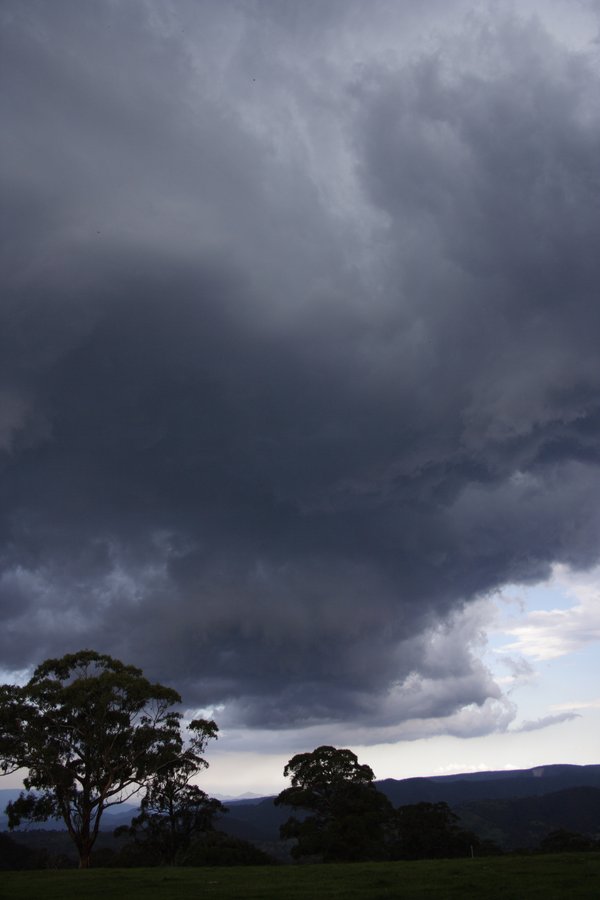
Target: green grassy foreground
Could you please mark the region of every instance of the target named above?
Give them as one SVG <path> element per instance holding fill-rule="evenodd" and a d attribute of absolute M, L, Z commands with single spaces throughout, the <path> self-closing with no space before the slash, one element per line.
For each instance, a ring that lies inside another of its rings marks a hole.
<path fill-rule="evenodd" d="M 64 900 L 70 896 L 79 900 L 122 898 L 129 900 L 228 900 L 328 900 L 402 898 L 444 898 L 484 898 L 508 900 L 600 898 L 600 853 L 584 853 L 550 856 L 514 857 L 412 862 L 265 867 L 150 869 L 111 870 L 107 869 L 18 872 L 3 872 L 0 879 L 0 900 Z"/>

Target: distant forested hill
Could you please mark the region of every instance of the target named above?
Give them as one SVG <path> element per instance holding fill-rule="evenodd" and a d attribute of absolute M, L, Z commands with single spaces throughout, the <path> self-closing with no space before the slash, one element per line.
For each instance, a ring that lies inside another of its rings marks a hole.
<path fill-rule="evenodd" d="M 465 805 L 494 800 L 507 801 L 501 826 L 494 817 L 488 824 L 486 817 L 489 808 L 484 806 L 479 809 L 468 807 L 469 826 L 486 836 L 501 835 L 511 818 L 511 802 L 523 798 L 535 798 L 575 788 L 600 788 L 600 765 L 579 766 L 569 765 L 551 765 L 524 770 L 496 771 L 426 778 L 386 779 L 375 783 L 396 807 L 421 802 L 445 802 L 460 814 L 467 813 Z M 220 822 L 219 827 L 236 836 L 255 841 L 275 841 L 278 836 L 279 825 L 288 818 L 290 810 L 272 805 L 273 797 L 268 797 L 255 802 L 227 802 L 229 812 Z M 583 830 L 584 821 L 578 828 L 574 823 L 578 820 L 569 814 L 558 827 Z M 506 846 L 512 846 L 513 842 L 505 838 L 500 842 Z M 491 806 L 495 816 L 500 808 Z M 524 806 L 519 814 L 523 816 L 527 810 Z M 560 817 L 551 816 L 551 821 L 558 821 Z M 469 823 L 477 821 L 477 829 Z M 566 805 L 568 799 L 566 794 L 563 799 Z"/>
<path fill-rule="evenodd" d="M 550 831 L 561 828 L 600 836 L 600 766 L 551 765 L 524 770 L 497 771 L 425 778 L 387 779 L 377 782 L 377 786 L 396 807 L 421 802 L 446 802 L 461 818 L 464 826 L 487 838 L 491 838 L 505 848 L 534 846 Z M 273 842 L 279 839 L 279 826 L 289 817 L 291 810 L 273 805 L 273 796 L 252 800 L 226 801 L 228 812 L 220 818 L 217 827 L 234 836 L 257 843 Z M 135 814 L 134 807 L 114 807 L 114 814 L 106 816 L 103 822 L 105 831 L 109 831 Z M 6 817 L 2 814 L 6 805 L 19 791 L 0 791 L 0 830 L 6 829 Z M 45 828 L 61 828 L 60 823 L 49 824 Z"/>
<path fill-rule="evenodd" d="M 424 778 L 413 778 L 400 780 L 388 779 L 377 782 L 377 786 L 396 806 L 422 802 L 446 802 L 452 807 L 472 801 L 491 799 L 509 799 L 533 796 L 541 796 L 574 787 L 600 787 L 600 765 L 577 766 L 573 765 L 552 765 L 523 770 L 496 771 Z"/>
<path fill-rule="evenodd" d="M 537 847 L 549 833 L 561 830 L 580 833 L 596 840 L 600 839 L 600 788 L 588 787 L 575 787 L 544 795 L 514 799 L 493 799 L 476 801 L 455 807 L 455 812 L 460 816 L 463 826 L 484 838 L 492 840 L 505 850 Z"/>
<path fill-rule="evenodd" d="M 104 830 L 112 830 L 122 824 L 128 824 L 133 816 L 137 814 L 137 807 L 129 803 L 123 803 L 110 808 L 105 811 L 102 822 Z M 0 789 L 0 832 L 8 829 L 8 819 L 5 813 L 5 807 L 19 796 L 20 789 Z M 60 820 L 51 820 L 47 822 L 22 824 L 29 830 L 64 830 L 64 823 Z"/>

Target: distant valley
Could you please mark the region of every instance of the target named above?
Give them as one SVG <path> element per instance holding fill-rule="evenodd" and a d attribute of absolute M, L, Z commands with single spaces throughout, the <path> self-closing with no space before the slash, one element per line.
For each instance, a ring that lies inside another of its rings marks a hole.
<path fill-rule="evenodd" d="M 535 847 L 550 832 L 560 828 L 600 838 L 600 765 L 552 765 L 523 770 L 482 772 L 424 778 L 390 779 L 381 780 L 375 784 L 396 807 L 421 802 L 446 802 L 460 818 L 463 826 L 482 837 L 493 840 L 504 850 Z M 290 809 L 274 806 L 273 796 L 255 798 L 247 797 L 224 801 L 228 812 L 218 820 L 217 827 L 227 833 L 261 845 L 273 844 L 279 840 L 279 827 L 290 815 Z M 103 818 L 104 832 L 110 832 L 119 825 L 128 823 L 136 811 L 136 806 L 124 805 L 109 809 Z M 6 804 L 18 795 L 18 790 L 0 790 L 0 830 L 7 830 Z M 29 826 L 31 830 L 62 830 L 62 822 L 50 822 Z M 24 832 L 18 832 L 19 839 L 25 839 Z"/>
<path fill-rule="evenodd" d="M 523 770 L 495 771 L 403 779 L 385 779 L 375 783 L 395 807 L 423 802 L 445 802 L 460 816 L 462 824 L 482 837 L 494 840 L 505 850 L 534 846 L 549 832 L 561 828 L 600 836 L 600 765 L 552 765 Z M 229 811 L 219 822 L 220 829 L 239 837 L 256 842 L 272 842 L 278 839 L 279 827 L 290 815 L 290 809 L 273 806 L 273 796 L 254 801 L 231 801 L 226 804 Z"/>

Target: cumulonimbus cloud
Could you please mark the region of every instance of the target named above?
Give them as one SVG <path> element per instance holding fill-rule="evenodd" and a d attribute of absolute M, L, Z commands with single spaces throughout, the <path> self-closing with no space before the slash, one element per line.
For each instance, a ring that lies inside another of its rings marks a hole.
<path fill-rule="evenodd" d="M 419 52 L 389 35 L 403 23 L 396 4 L 375 3 L 362 41 L 356 25 L 363 4 L 309 4 L 299 17 L 289 3 L 227 7 L 209 1 L 199 4 L 95 4 L 93 11 L 75 3 L 4 3 L 3 190 L 7 212 L 0 330 L 0 409 L 1 664 L 10 670 L 85 645 L 114 653 L 179 686 L 189 704 L 221 705 L 230 724 L 281 728 L 337 722 L 390 730 L 412 720 L 461 731 L 506 726 L 514 712 L 474 653 L 475 633 L 454 642 L 457 609 L 500 584 L 543 579 L 554 562 L 585 568 L 598 558 L 600 474 L 598 205 L 595 201 L 600 124 L 598 72 L 586 54 L 553 37 L 541 21 L 458 2 L 451 24 L 414 4 L 402 5 Z M 427 650 L 446 628 L 437 659 Z"/>

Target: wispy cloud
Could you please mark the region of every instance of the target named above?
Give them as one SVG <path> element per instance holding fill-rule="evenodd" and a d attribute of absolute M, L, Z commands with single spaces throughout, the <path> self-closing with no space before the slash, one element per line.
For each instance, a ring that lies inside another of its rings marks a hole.
<path fill-rule="evenodd" d="M 559 724 L 579 718 L 579 714 L 574 712 L 563 712 L 565 713 L 545 716 L 535 720 L 526 720 L 516 727 L 510 729 L 515 732 L 527 732 L 540 730 L 551 726 Z"/>
<path fill-rule="evenodd" d="M 580 701 L 574 701 L 558 704 L 553 704 L 549 707 L 556 712 L 565 711 L 593 710 L 600 709 L 600 698 L 597 699 Z"/>

